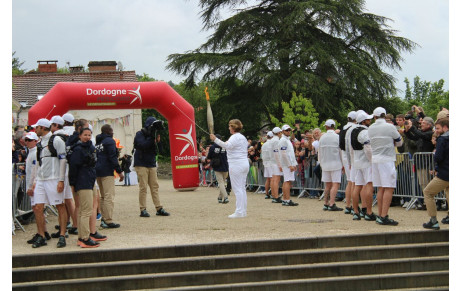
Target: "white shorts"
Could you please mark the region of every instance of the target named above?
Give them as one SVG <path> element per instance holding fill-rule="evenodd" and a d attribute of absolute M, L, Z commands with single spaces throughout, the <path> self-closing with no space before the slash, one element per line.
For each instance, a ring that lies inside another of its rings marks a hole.
<path fill-rule="evenodd" d="M 73 196 L 72 192 L 71 187 L 69 184 L 69 182 L 68 177 L 65 177 L 64 186 L 64 199 L 73 199 Z"/>
<path fill-rule="evenodd" d="M 265 167 L 264 165 L 264 177 L 267 178 L 271 178 L 272 176 L 272 168 L 271 166 L 267 166 Z"/>
<path fill-rule="evenodd" d="M 369 168 L 360 169 L 356 169 L 355 172 L 355 185 L 359 186 L 363 186 L 369 184 L 367 183 L 372 182 L 372 167 L 367 167 Z"/>
<path fill-rule="evenodd" d="M 276 165 L 272 165 L 271 168 L 272 172 L 272 176 L 274 175 L 279 176 L 283 176 L 283 173 L 280 171 L 278 166 Z"/>
<path fill-rule="evenodd" d="M 385 163 L 372 163 L 372 179 L 374 187 L 395 188 L 396 188 L 396 172 L 395 163 L 393 162 L 387 162 Z"/>
<path fill-rule="evenodd" d="M 341 183 L 341 175 L 342 173 L 341 168 L 340 170 L 330 171 L 322 171 L 322 176 L 321 180 L 322 182 L 326 182 Z"/>
<path fill-rule="evenodd" d="M 288 167 L 283 167 L 282 169 L 283 177 L 285 182 L 290 181 L 295 181 L 295 171 L 291 172 L 290 168 Z"/>
<path fill-rule="evenodd" d="M 40 204 L 59 205 L 64 202 L 64 197 L 63 192 L 59 193 L 58 194 L 57 189 L 58 179 L 51 180 L 38 180 L 35 187 L 34 194 L 34 200 L 35 204 Z"/>
<path fill-rule="evenodd" d="M 350 178 L 348 181 L 348 177 L 347 176 L 347 181 L 355 182 L 356 170 L 354 167 L 355 166 L 351 166 L 350 173 Z"/>
<path fill-rule="evenodd" d="M 348 164 L 346 164 L 345 166 L 344 164 L 344 168 L 347 182 L 348 181 L 351 181 L 351 176 L 350 176 L 351 174 L 350 169 Z"/>

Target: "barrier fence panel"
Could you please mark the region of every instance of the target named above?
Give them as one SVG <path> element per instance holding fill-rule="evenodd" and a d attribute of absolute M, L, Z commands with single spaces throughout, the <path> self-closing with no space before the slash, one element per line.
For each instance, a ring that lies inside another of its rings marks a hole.
<path fill-rule="evenodd" d="M 258 167 L 257 175 L 258 179 L 258 188 L 256 192 L 262 191 L 261 190 L 263 187 L 264 189 L 265 194 L 266 192 L 265 185 L 266 179 L 264 176 L 264 167 L 262 159 L 260 159 L 257 161 Z"/>
<path fill-rule="evenodd" d="M 22 215 L 32 212 L 30 201 L 30 197 L 26 195 L 25 186 L 25 175 L 23 171 L 25 164 L 23 163 L 12 164 L 12 208 L 13 222 L 20 228 L 24 231 L 25 230 L 17 218 Z"/>

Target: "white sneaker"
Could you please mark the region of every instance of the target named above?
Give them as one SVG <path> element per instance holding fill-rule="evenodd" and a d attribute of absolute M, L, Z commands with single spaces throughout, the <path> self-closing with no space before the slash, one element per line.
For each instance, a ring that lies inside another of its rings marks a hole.
<path fill-rule="evenodd" d="M 230 215 L 229 214 L 228 218 L 239 218 L 246 217 L 246 215 L 237 213 L 234 213 Z"/>
<path fill-rule="evenodd" d="M 405 203 L 401 206 L 404 208 L 408 208 L 407 207 L 409 204 L 409 202 L 408 201 L 404 202 Z"/>

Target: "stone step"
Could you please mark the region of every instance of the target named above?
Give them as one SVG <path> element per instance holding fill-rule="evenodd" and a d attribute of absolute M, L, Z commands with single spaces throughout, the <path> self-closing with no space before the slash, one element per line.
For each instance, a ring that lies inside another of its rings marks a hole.
<path fill-rule="evenodd" d="M 342 247 L 356 246 L 354 247 L 378 245 L 392 245 L 412 243 L 422 243 L 445 242 L 449 241 L 449 230 L 441 230 L 436 232 L 432 231 L 393 232 L 373 234 L 349 235 L 317 237 L 294 239 L 286 239 L 255 241 L 231 242 L 208 244 L 187 245 L 163 247 L 157 247 L 134 249 L 91 250 L 87 252 L 69 252 L 55 253 L 52 255 L 44 253 L 33 255 L 15 255 L 12 259 L 12 264 L 13 268 L 24 267 L 90 263 L 156 259 L 163 258 L 190 257 L 195 257 L 215 255 L 238 254 L 256 252 L 265 252 Z"/>
<path fill-rule="evenodd" d="M 372 268 L 372 263 L 360 265 L 361 268 L 354 268 L 354 265 L 340 264 L 330 267 L 343 270 L 347 268 L 353 268 L 342 276 L 335 274 L 331 276 L 308 278 L 292 278 L 296 274 L 314 270 L 315 266 L 307 265 L 303 268 L 294 269 L 290 267 L 259 270 L 237 270 L 206 272 L 195 272 L 176 274 L 158 275 L 154 274 L 110 277 L 90 279 L 78 279 L 43 282 L 19 283 L 13 284 L 13 289 L 22 290 L 81 290 L 85 288 L 92 290 L 124 290 L 128 289 L 189 290 L 325 290 L 362 290 L 391 289 L 444 286 L 448 285 L 448 270 L 431 270 L 420 272 L 401 272 L 400 269 L 395 269 L 396 273 L 376 273 L 385 263 L 378 264 Z M 397 266 L 399 262 L 391 262 L 390 265 Z M 416 266 L 416 262 L 410 262 L 411 266 Z M 282 272 L 283 278 L 277 278 Z M 245 280 L 238 280 L 241 276 Z M 320 265 L 317 269 L 326 266 Z M 402 262 L 403 267 L 406 262 Z"/>
<path fill-rule="evenodd" d="M 110 262 L 57 265 L 20 268 L 12 268 L 12 283 L 84 278 L 144 274 L 155 274 L 173 272 L 186 272 L 202 270 L 221 270 L 254 267 L 270 267 L 309 264 L 347 262 L 368 260 L 393 259 L 404 259 L 430 257 L 439 257 L 448 256 L 449 246 L 445 241 L 436 243 L 426 243 L 395 245 L 370 246 L 339 248 L 332 248 L 270 252 L 260 252 L 230 255 L 192 257 L 184 257 L 161 259 L 137 260 Z"/>

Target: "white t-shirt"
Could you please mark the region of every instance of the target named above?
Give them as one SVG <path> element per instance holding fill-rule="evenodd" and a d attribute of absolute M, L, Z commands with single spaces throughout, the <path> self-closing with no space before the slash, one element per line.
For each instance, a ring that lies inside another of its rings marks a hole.
<path fill-rule="evenodd" d="M 60 179 L 60 159 L 66 159 L 66 149 L 64 141 L 59 137 L 55 137 L 54 140 L 53 145 L 57 153 L 57 157 L 52 157 L 50 152 L 48 148 L 48 143 L 52 134 L 50 131 L 48 134 L 42 137 L 41 144 L 43 148 L 41 152 L 41 158 L 42 164 L 39 168 L 37 172 L 37 180 L 43 180 Z"/>
<path fill-rule="evenodd" d="M 323 171 L 334 171 L 342 169 L 342 165 L 341 154 L 339 144 L 339 135 L 333 130 L 329 130 L 324 134 L 322 135 L 319 141 L 318 157 L 321 167 Z"/>
<path fill-rule="evenodd" d="M 365 152 L 364 148 L 363 150 L 353 150 L 354 154 L 354 162 L 353 164 L 355 169 L 363 169 L 371 167 L 371 163 L 368 159 L 365 153 Z M 357 137 L 358 142 L 362 144 L 364 146 L 368 145 L 370 142 L 368 134 L 368 128 L 362 125 L 358 125 L 354 128 L 362 127 L 366 128 L 360 132 Z"/>
<path fill-rule="evenodd" d="M 279 149 L 281 164 L 282 167 L 297 166 L 297 161 L 296 161 L 294 149 L 292 143 L 289 138 L 284 135 L 283 134 L 279 142 Z"/>
<path fill-rule="evenodd" d="M 396 129 L 394 125 L 388 123 L 382 118 L 378 118 L 376 122 L 369 127 L 369 135 L 372 151 L 372 163 L 381 163 L 392 162 L 396 161 L 396 155 L 394 142 L 397 142 L 401 140 L 401 137 L 399 133 Z"/>
<path fill-rule="evenodd" d="M 213 141 L 218 145 L 227 150 L 227 158 L 229 163 L 235 162 L 239 162 L 243 161 L 248 162 L 248 142 L 246 138 L 242 134 L 238 132 L 233 134 L 226 143 L 217 138 Z"/>
<path fill-rule="evenodd" d="M 350 127 L 346 133 L 345 138 L 345 149 L 347 161 L 348 161 L 350 166 L 354 166 L 354 154 L 353 149 L 351 145 L 351 133 L 353 129 L 358 125 L 354 123 L 350 125 Z"/>
<path fill-rule="evenodd" d="M 36 155 L 37 147 L 35 147 L 30 149 L 29 148 L 29 152 L 25 162 L 26 168 L 25 167 L 26 173 L 26 178 L 25 176 L 26 182 L 26 191 L 32 187 L 32 177 L 34 169 L 37 165 Z"/>
<path fill-rule="evenodd" d="M 261 151 L 261 156 L 263 163 L 264 167 L 268 167 L 272 164 L 270 152 L 271 150 L 272 139 L 268 139 L 262 146 Z"/>

